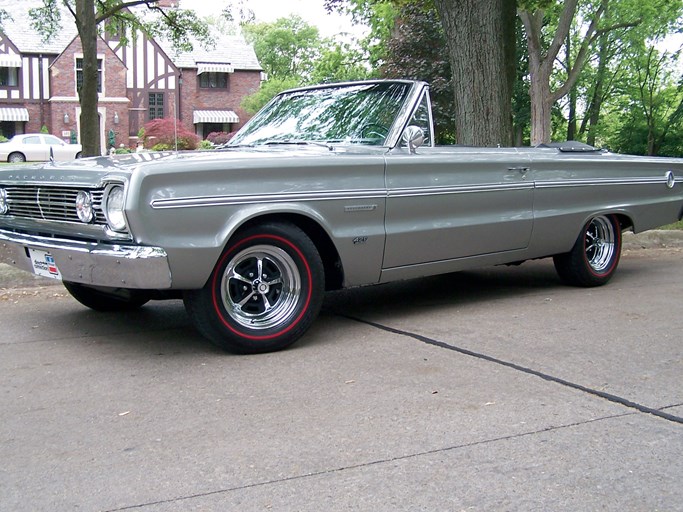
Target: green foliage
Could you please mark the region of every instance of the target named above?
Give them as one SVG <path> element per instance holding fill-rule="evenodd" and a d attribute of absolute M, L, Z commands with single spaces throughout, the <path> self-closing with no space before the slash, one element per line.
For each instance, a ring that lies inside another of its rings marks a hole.
<path fill-rule="evenodd" d="M 350 16 L 355 23 L 365 25 L 370 29 L 368 36 L 359 42 L 359 46 L 367 56 L 370 67 L 374 69 L 381 67 L 384 62 L 388 52 L 387 44 L 392 37 L 396 19 L 401 8 L 411 5 L 415 7 L 429 10 L 434 8 L 432 0 L 324 0 L 324 4 L 327 10 L 331 12 L 336 11 Z"/>
<path fill-rule="evenodd" d="M 358 49 L 353 47 L 347 43 L 336 43 L 328 42 L 321 50 L 320 56 L 314 63 L 309 82 L 313 84 L 324 83 L 330 83 L 366 79 L 371 77 L 372 73 L 369 67 L 365 64 L 366 60 L 366 56 Z"/>
<path fill-rule="evenodd" d="M 314 66 L 314 62 L 320 56 L 321 39 L 317 28 L 305 22 L 301 17 L 293 15 L 287 18 L 281 18 L 272 23 L 243 24 L 242 29 L 245 37 L 253 46 L 260 63 L 269 78 L 279 80 L 294 78 L 305 80 L 309 78 Z"/>
<path fill-rule="evenodd" d="M 683 76 L 679 76 L 676 70 L 677 55 L 661 54 L 653 47 L 642 47 L 639 51 L 633 53 L 627 63 L 629 71 L 630 81 L 616 94 L 610 99 L 609 106 L 612 112 L 610 119 L 612 129 L 606 137 L 609 146 L 616 151 L 634 154 L 683 157 Z"/>
<path fill-rule="evenodd" d="M 244 98 L 240 106 L 248 113 L 253 115 L 270 101 L 275 95 L 284 90 L 294 88 L 301 85 L 298 78 L 293 77 L 282 79 L 272 79 L 263 83 L 257 92 Z"/>
<path fill-rule="evenodd" d="M 443 51 L 446 41 L 436 8 L 414 3 L 408 3 L 399 8 L 397 13 L 399 21 L 392 32 L 392 36 L 386 43 L 385 62 L 381 69 L 382 76 L 386 78 L 404 78 L 422 80 L 430 83 L 435 123 L 435 140 L 441 144 L 455 141 L 454 99 L 451 69 L 447 53 Z"/>
<path fill-rule="evenodd" d="M 201 140 L 199 144 L 197 149 L 202 150 L 210 150 L 214 148 L 214 144 L 208 140 Z"/>
<path fill-rule="evenodd" d="M 46 125 L 42 125 L 40 129 L 40 133 L 47 134 L 49 133 L 49 131 Z"/>
<path fill-rule="evenodd" d="M 0 9 L 0 28 L 1 30 L 3 24 L 7 21 L 11 21 L 13 19 L 11 15 L 5 10 L 4 9 Z"/>

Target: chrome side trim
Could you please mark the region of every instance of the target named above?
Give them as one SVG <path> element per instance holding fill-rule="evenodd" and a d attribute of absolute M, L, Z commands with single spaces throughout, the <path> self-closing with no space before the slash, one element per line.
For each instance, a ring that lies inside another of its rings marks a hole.
<path fill-rule="evenodd" d="M 660 177 L 649 177 L 625 179 L 621 178 L 606 178 L 585 180 L 579 179 L 570 179 L 559 181 L 535 181 L 536 188 L 566 188 L 592 186 L 625 186 L 634 185 L 667 184 L 667 175 Z M 683 178 L 679 177 L 675 182 L 683 182 Z"/>
<path fill-rule="evenodd" d="M 435 187 L 425 187 L 364 190 L 345 190 L 325 192 L 313 191 L 307 192 L 228 196 L 213 196 L 154 199 L 150 204 L 153 209 L 185 208 L 220 206 L 234 206 L 250 204 L 267 204 L 287 202 L 300 202 L 371 199 L 402 198 L 505 191 L 518 191 L 522 190 L 598 186 L 667 184 L 667 176 L 624 179 L 604 179 L 549 181 L 536 181 L 455 186 Z M 683 177 L 677 177 L 676 182 L 683 182 Z"/>
<path fill-rule="evenodd" d="M 303 202 L 341 200 L 384 199 L 391 197 L 404 197 L 486 192 L 508 190 L 524 190 L 533 189 L 534 183 L 529 183 L 501 184 L 491 184 L 451 187 L 411 188 L 402 189 L 353 190 L 322 192 L 311 192 L 231 196 L 219 196 L 188 198 L 158 199 L 152 200 L 150 204 L 153 209 L 186 208 L 216 206 L 230 206 L 252 204 L 264 204 L 288 202 Z"/>
<path fill-rule="evenodd" d="M 486 184 L 465 186 L 443 187 L 419 188 L 409 188 L 393 189 L 389 190 L 387 195 L 391 198 L 410 197 L 433 196 L 473 193 L 481 193 L 501 191 L 530 190 L 534 188 L 533 182 L 525 183 L 520 183 L 502 184 Z"/>
<path fill-rule="evenodd" d="M 372 190 L 317 192 L 286 193 L 274 194 L 229 196 L 218 196 L 187 198 L 158 199 L 152 200 L 150 204 L 153 209 L 184 208 L 215 206 L 229 206 L 259 203 L 263 204 L 287 202 L 299 202 L 366 199 L 381 199 L 386 197 L 386 190 Z"/>

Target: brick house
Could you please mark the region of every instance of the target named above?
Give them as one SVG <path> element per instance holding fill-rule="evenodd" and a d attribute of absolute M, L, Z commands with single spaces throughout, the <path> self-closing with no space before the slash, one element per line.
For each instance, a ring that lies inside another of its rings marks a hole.
<path fill-rule="evenodd" d="M 118 37 L 108 35 L 98 41 L 100 138 L 103 151 L 109 147 L 109 138 L 114 135 L 116 145 L 135 146 L 140 128 L 149 120 L 175 116 L 186 126 L 203 138 L 213 131 L 235 131 L 250 118 L 240 107 L 242 99 L 260 88 L 262 71 L 252 47 L 239 36 L 229 36 L 215 33 L 216 46 L 208 50 L 195 43 L 193 52 L 176 52 L 168 42 L 149 38 L 141 34 L 129 38 L 125 45 Z M 80 109 L 77 90 L 82 71 L 82 47 L 69 13 L 63 15 L 62 31 L 45 44 L 31 25 L 28 9 L 39 4 L 34 0 L 21 1 L 19 10 L 15 0 L 0 0 L 0 6 L 11 14 L 12 20 L 6 21 L 0 31 L 0 134 L 10 137 L 18 133 L 38 132 L 44 126 L 49 132 L 67 140 L 80 139 Z M 174 3 L 164 0 L 158 3 L 172 9 Z"/>

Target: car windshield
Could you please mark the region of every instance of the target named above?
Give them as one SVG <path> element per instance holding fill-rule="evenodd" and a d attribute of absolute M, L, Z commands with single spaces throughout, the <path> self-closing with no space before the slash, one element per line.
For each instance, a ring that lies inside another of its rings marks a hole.
<path fill-rule="evenodd" d="M 286 92 L 276 97 L 274 101 L 262 110 L 230 141 L 229 146 L 316 142 L 321 143 L 352 143 L 378 145 L 383 145 L 396 118 L 410 91 L 410 84 L 393 82 L 389 83 L 363 83 Z"/>

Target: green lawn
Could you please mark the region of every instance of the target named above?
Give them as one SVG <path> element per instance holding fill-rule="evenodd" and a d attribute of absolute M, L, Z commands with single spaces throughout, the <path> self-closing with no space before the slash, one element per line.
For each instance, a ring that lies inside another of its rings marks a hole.
<path fill-rule="evenodd" d="M 664 226 L 659 229 L 678 230 L 683 230 L 683 221 L 679 221 L 679 222 L 665 226 Z"/>

